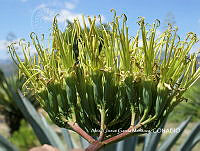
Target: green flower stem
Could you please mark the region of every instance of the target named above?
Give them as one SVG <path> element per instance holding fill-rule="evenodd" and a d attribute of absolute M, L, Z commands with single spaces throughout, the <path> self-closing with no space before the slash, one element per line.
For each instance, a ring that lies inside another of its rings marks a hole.
<path fill-rule="evenodd" d="M 105 108 L 101 109 L 100 114 L 101 112 L 101 129 L 100 127 L 101 130 L 99 136 L 99 141 L 102 141 L 104 138 L 104 131 L 106 127 L 105 124 L 105 109 L 103 109 Z"/>
<path fill-rule="evenodd" d="M 158 115 L 154 115 L 153 117 L 148 119 L 140 124 L 142 125 L 146 125 L 148 123 L 152 122 L 152 121 L 157 119 L 158 117 Z"/>
<path fill-rule="evenodd" d="M 139 123 L 143 122 L 148 115 L 148 112 L 150 111 L 146 110 L 145 109 L 144 114 L 141 119 Z"/>
<path fill-rule="evenodd" d="M 134 111 L 134 107 L 131 103 L 131 110 L 132 114 L 131 119 L 131 126 L 133 126 L 135 122 L 136 119 L 135 118 L 136 113 Z"/>

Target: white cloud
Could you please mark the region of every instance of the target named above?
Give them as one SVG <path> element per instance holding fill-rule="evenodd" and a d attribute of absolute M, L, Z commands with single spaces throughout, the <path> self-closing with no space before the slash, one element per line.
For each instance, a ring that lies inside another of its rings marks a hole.
<path fill-rule="evenodd" d="M 72 21 L 76 18 L 80 20 L 81 20 L 82 14 L 76 13 L 74 13 L 66 9 L 62 9 L 59 13 L 59 14 L 58 18 L 57 16 L 58 22 L 65 22 L 67 20 Z"/>
<path fill-rule="evenodd" d="M 36 9 L 43 8 L 47 7 L 47 5 L 43 3 L 44 4 L 40 4 L 40 5 L 36 7 Z"/>
<path fill-rule="evenodd" d="M 140 39 L 138 41 L 138 46 L 141 47 L 143 46 L 143 41 L 144 40 Z"/>
<path fill-rule="evenodd" d="M 158 28 L 156 31 L 156 38 L 160 36 L 162 33 Z"/>
<path fill-rule="evenodd" d="M 0 40 L 0 51 L 8 49 L 7 48 L 7 41 L 5 40 Z"/>
<path fill-rule="evenodd" d="M 43 12 L 42 16 L 41 16 L 44 21 L 47 21 L 52 22 L 52 21 L 55 16 L 55 15 L 59 14 L 59 17 L 58 15 L 57 19 L 59 23 L 63 23 L 67 20 L 72 21 L 76 18 L 81 19 L 82 14 L 78 13 L 74 13 L 72 10 L 76 7 L 78 1 L 76 0 L 71 1 L 73 2 L 64 2 L 62 5 L 63 7 L 59 9 L 56 9 L 50 8 L 48 4 L 43 4 L 39 5 L 36 9 L 38 11 Z"/>
<path fill-rule="evenodd" d="M 6 40 L 0 40 L 0 60 L 4 60 L 9 59 L 8 48 L 8 46 L 12 43 Z"/>
<path fill-rule="evenodd" d="M 45 16 L 42 18 L 46 21 L 48 21 L 52 22 L 54 17 L 56 16 L 54 15 L 60 14 L 57 17 L 58 24 L 59 23 L 66 23 L 66 20 L 68 20 L 72 22 L 75 20 L 73 19 L 77 19 L 79 20 L 82 27 L 83 27 L 82 15 L 84 14 L 79 13 L 75 13 L 67 9 L 61 9 L 58 13 L 52 12 L 50 12 L 48 16 Z M 87 26 L 89 26 L 89 22 L 86 16 L 87 15 L 83 15 L 85 16 L 85 21 Z M 101 18 L 102 22 L 106 22 L 104 21 L 106 20 L 104 16 L 102 14 Z M 95 15 L 90 15 L 91 18 L 95 17 L 93 16 Z M 98 23 L 98 18 L 97 21 Z"/>
<path fill-rule="evenodd" d="M 14 43 L 12 42 L 16 43 L 14 44 L 14 48 L 15 48 L 18 55 L 22 58 L 23 58 L 22 48 L 23 47 L 19 45 L 20 40 L 22 45 L 27 43 L 25 41 L 21 41 L 21 39 L 17 39 L 13 41 L 1 40 L 0 41 L 0 60 L 5 60 L 10 59 L 10 55 L 8 51 L 8 46 L 12 44 L 10 43 Z M 29 48 L 30 50 L 30 55 L 34 55 L 32 54 L 36 53 L 36 51 L 32 45 L 31 44 Z"/>
<path fill-rule="evenodd" d="M 78 2 L 78 0 L 73 0 L 70 2 L 63 2 L 60 8 L 58 9 L 51 8 L 51 5 L 53 4 L 42 4 L 37 7 L 35 12 L 37 13 L 39 12 L 40 19 L 44 21 L 43 23 L 47 21 L 48 22 L 52 22 L 54 17 L 58 14 L 57 19 L 59 23 L 66 23 L 66 20 L 73 21 L 75 20 L 73 19 L 77 19 L 81 22 L 81 26 L 83 24 L 82 21 L 82 13 L 78 13 L 73 11 L 73 10 L 76 6 Z M 102 18 L 101 18 L 103 22 L 105 21 L 105 17 L 103 15 Z M 86 22 L 87 26 L 89 24 L 87 20 Z M 90 17 L 93 17 L 95 15 L 90 15 Z M 37 19 L 38 21 L 38 16 Z M 34 14 L 33 16 L 35 16 Z"/>
<path fill-rule="evenodd" d="M 200 41 L 195 44 L 193 44 L 195 45 L 191 48 L 190 53 L 196 53 L 200 52 L 200 47 L 199 49 Z"/>
<path fill-rule="evenodd" d="M 75 8 L 76 6 L 76 4 L 71 2 L 65 2 L 65 6 L 66 8 L 71 10 Z"/>

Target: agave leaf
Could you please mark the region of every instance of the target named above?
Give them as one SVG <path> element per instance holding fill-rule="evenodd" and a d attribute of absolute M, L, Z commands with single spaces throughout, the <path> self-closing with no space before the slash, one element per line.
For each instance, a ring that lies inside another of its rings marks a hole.
<path fill-rule="evenodd" d="M 195 147 L 196 144 L 199 143 L 200 139 L 200 133 L 194 140 L 192 143 L 191 147 L 191 151 L 193 147 Z"/>
<path fill-rule="evenodd" d="M 162 136 L 162 131 L 159 133 L 151 132 L 146 135 L 145 138 L 144 146 L 143 151 L 151 151 L 156 149 L 158 144 L 160 140 L 161 134 Z M 166 120 L 161 124 L 160 128 L 164 128 L 166 121 Z"/>
<path fill-rule="evenodd" d="M 179 133 L 174 133 L 170 135 L 167 139 L 168 140 L 166 140 L 163 142 L 158 150 L 159 151 L 169 151 L 171 148 L 176 142 L 183 132 L 184 130 L 187 126 L 191 119 L 191 117 L 189 117 L 189 118 L 181 123 L 178 127 L 179 131 L 180 129 Z"/>
<path fill-rule="evenodd" d="M 116 151 L 135 151 L 135 148 L 137 143 L 138 137 L 136 136 L 131 136 L 133 137 L 129 137 L 124 140 L 119 142 L 120 143 L 115 144 L 117 145 L 117 147 Z"/>
<path fill-rule="evenodd" d="M 200 141 L 200 123 L 198 123 L 193 129 L 189 136 L 185 139 L 185 142 L 181 145 L 179 150 L 182 151 L 191 151 L 194 146 Z"/>
<path fill-rule="evenodd" d="M 0 151 L 20 151 L 16 148 L 17 147 L 13 145 L 15 144 L 11 144 L 7 139 L 0 135 Z"/>
<path fill-rule="evenodd" d="M 87 148 L 90 144 L 89 142 L 82 137 L 80 135 L 80 141 L 82 149 L 83 148 Z"/>
<path fill-rule="evenodd" d="M 115 144 L 110 144 L 101 149 L 100 151 L 116 151 L 116 149 L 118 145 L 118 143 L 113 143 Z"/>
<path fill-rule="evenodd" d="M 48 128 L 48 132 L 51 136 L 52 134 L 52 138 L 53 137 L 56 144 L 59 145 L 60 150 L 63 149 L 61 150 L 65 150 L 65 149 L 60 138 L 59 137 L 56 133 L 47 122 L 45 118 L 41 115 L 40 115 L 42 120 L 42 124 L 46 127 L 47 130 Z"/>
<path fill-rule="evenodd" d="M 28 122 L 29 122 L 33 129 L 41 144 L 49 144 L 53 146 L 58 148 L 60 151 L 64 151 L 65 150 L 63 145 L 61 141 L 57 135 L 46 122 L 46 121 L 41 119 L 37 112 L 31 104 L 22 94 L 18 89 L 18 91 L 19 95 L 15 94 L 12 95 L 14 95 L 16 99 L 15 100 L 17 105 L 20 109 L 23 114 Z"/>
<path fill-rule="evenodd" d="M 131 136 L 133 137 L 129 137 L 117 143 L 111 144 L 107 146 L 106 146 L 102 149 L 99 151 L 135 151 L 136 145 L 137 145 L 138 137 L 136 136 Z"/>
<path fill-rule="evenodd" d="M 71 137 L 67 129 L 61 128 L 62 133 L 64 137 L 64 139 L 67 144 L 69 150 L 73 149 L 74 147 L 74 145 Z"/>

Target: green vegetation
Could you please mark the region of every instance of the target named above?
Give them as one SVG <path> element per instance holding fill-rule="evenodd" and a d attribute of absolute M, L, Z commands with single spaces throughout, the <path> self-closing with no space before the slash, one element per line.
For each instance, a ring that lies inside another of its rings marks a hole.
<path fill-rule="evenodd" d="M 6 123 L 9 127 L 10 129 L 10 133 L 12 134 L 19 129 L 21 120 L 25 118 L 24 117 L 19 109 L 16 104 L 15 99 L 16 99 L 12 92 L 12 91 L 17 92 L 17 89 L 21 89 L 22 85 L 24 81 L 22 77 L 21 78 L 17 78 L 17 76 L 15 75 L 10 76 L 6 78 L 3 72 L 0 69 L 0 114 L 4 115 Z M 39 106 L 38 102 L 34 101 L 34 99 L 33 95 L 29 92 L 28 94 L 27 92 L 26 98 L 27 96 L 32 103 L 33 103 L 36 108 Z"/>
<path fill-rule="evenodd" d="M 31 125 L 34 132 L 41 144 L 49 144 L 53 146 L 54 146 L 62 151 L 64 151 L 64 147 L 59 137 L 55 132 L 48 124 L 45 119 L 46 118 L 41 118 L 41 117 L 37 112 L 33 105 L 30 102 L 30 101 L 25 98 L 20 92 L 20 90 L 16 91 L 13 91 L 12 87 L 9 85 L 8 90 L 13 98 L 15 98 L 11 101 L 16 104 L 16 108 L 22 113 L 24 117 L 29 123 Z M 0 150 L 5 149 L 3 150 L 14 151 L 19 150 L 17 149 L 5 139 L 6 138 L 0 137 L 1 141 L 0 142 Z M 15 137 L 18 137 L 19 135 L 23 135 L 22 133 L 24 132 L 23 129 L 19 132 L 15 132 Z M 23 146 L 23 140 L 20 141 L 15 143 L 17 143 L 17 145 L 21 145 Z M 13 141 L 17 140 L 14 137 Z M 25 142 L 24 143 L 29 143 L 29 141 Z M 33 133 L 31 132 L 30 132 L 31 134 Z"/>
<path fill-rule="evenodd" d="M 19 130 L 14 132 L 9 140 L 19 148 L 20 148 L 21 151 L 28 151 L 26 150 L 36 146 L 40 145 L 40 144 L 31 127 L 23 120 L 21 120 L 21 122 Z"/>
<path fill-rule="evenodd" d="M 114 10 L 114 17 L 112 22 L 108 23 L 110 27 L 106 29 L 104 24 L 101 23 L 101 17 L 99 16 L 99 24 L 97 27 L 97 17 L 92 18 L 88 17 L 89 27 L 86 26 L 85 19 L 83 16 L 83 29 L 79 20 L 76 20 L 69 26 L 63 32 L 59 30 L 56 18 L 54 19 L 52 35 L 47 45 L 33 33 L 31 34 L 32 42 L 38 54 L 34 56 L 30 56 L 30 45 L 21 41 L 20 43 L 24 56 L 23 60 L 20 59 L 15 50 L 13 44 L 9 48 L 11 56 L 16 63 L 19 69 L 19 75 L 25 78 L 25 82 L 22 86 L 23 90 L 27 90 L 33 92 L 37 99 L 48 114 L 52 121 L 61 127 L 73 130 L 86 139 L 91 145 L 85 150 L 90 151 L 96 151 L 106 145 L 116 142 L 129 136 L 138 134 L 135 130 L 142 129 L 143 131 L 157 129 L 179 103 L 185 100 L 184 92 L 190 88 L 200 76 L 200 68 L 197 70 L 197 54 L 188 54 L 193 46 L 198 40 L 196 34 L 189 32 L 185 39 L 180 39 L 177 35 L 177 28 L 170 27 L 159 36 L 156 36 L 156 31 L 159 25 L 158 19 L 148 28 L 142 16 L 138 22 L 140 28 L 134 38 L 130 37 L 129 33 L 129 29 L 126 24 L 127 18 L 124 14 L 121 16 L 117 16 Z M 119 129 L 129 131 L 119 134 L 114 131 L 106 132 L 104 131 L 116 130 Z M 138 45 L 141 38 L 142 40 L 142 46 Z M 93 136 L 99 137 L 95 140 Z M 164 56 L 163 60 L 160 56 Z M 24 91 L 25 95 L 28 92 Z M 100 131 L 91 130 L 96 129 Z"/>
<path fill-rule="evenodd" d="M 20 110 L 17 107 L 15 101 L 12 100 L 14 99 L 10 90 L 9 91 L 9 86 L 11 86 L 13 90 L 17 90 L 19 84 L 17 80 L 17 77 L 15 76 L 10 77 L 6 79 L 3 72 L 0 69 L 0 113 L 5 116 L 5 120 L 7 124 L 10 128 L 10 132 L 11 134 L 15 131 L 19 129 L 20 125 L 20 122 L 22 118 L 23 120 L 23 115 L 22 115 Z"/>
<path fill-rule="evenodd" d="M 33 129 L 37 135 L 38 139 L 43 144 L 45 143 L 45 139 L 49 140 L 50 144 L 60 149 L 60 151 L 65 151 L 69 149 L 73 149 L 76 146 L 74 142 L 74 137 L 66 130 L 62 128 L 62 133 L 67 144 L 68 149 L 65 148 L 61 141 L 55 133 L 55 132 L 51 130 L 51 126 L 50 128 L 43 117 L 43 119 L 37 118 L 39 117 L 32 105 L 22 96 L 18 99 L 18 106 L 24 106 L 21 109 L 25 117 L 29 119 L 35 119 L 33 120 L 28 120 L 30 123 Z M 166 123 L 162 123 L 161 127 L 154 133 L 152 132 L 145 135 L 145 140 L 142 145 L 143 147 L 142 151 L 151 151 L 156 149 L 159 151 L 166 151 L 171 150 L 178 140 L 179 140 L 190 121 L 190 118 L 181 123 L 176 129 L 169 127 L 173 129 L 162 129 Z M 15 144 L 20 147 L 20 150 L 27 150 L 28 147 L 34 146 L 38 144 L 36 137 L 33 133 L 28 125 L 23 120 L 22 125 L 19 131 L 14 133 L 14 134 L 10 140 Z M 138 148 L 137 141 L 139 136 L 133 136 L 123 140 L 118 143 L 112 144 L 104 147 L 104 151 L 133 151 Z M 200 123 L 198 123 L 187 136 L 182 142 L 179 146 L 177 150 L 182 151 L 189 151 L 196 146 L 200 139 Z M 4 138 L 0 135 L 0 149 L 3 149 L 7 151 L 17 151 L 18 149 L 11 144 Z M 81 146 L 78 148 L 86 148 L 89 144 L 81 136 L 80 140 Z M 164 131 L 169 134 L 165 139 L 161 141 L 161 136 Z M 48 135 L 44 135 L 45 132 Z"/>
<path fill-rule="evenodd" d="M 191 116 L 193 122 L 198 122 L 200 118 L 200 88 L 200 80 L 198 80 L 193 86 L 184 93 L 184 97 L 187 98 L 187 101 L 182 102 L 179 106 L 177 106 L 173 112 L 172 111 L 170 118 L 169 116 L 169 121 L 172 122 L 180 122 L 187 116 Z"/>

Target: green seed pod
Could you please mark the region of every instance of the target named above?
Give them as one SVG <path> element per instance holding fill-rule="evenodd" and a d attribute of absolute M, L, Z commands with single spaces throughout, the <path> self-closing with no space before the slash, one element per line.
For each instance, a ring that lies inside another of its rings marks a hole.
<path fill-rule="evenodd" d="M 67 98 L 69 101 L 69 105 L 71 106 L 70 109 L 71 114 L 71 118 L 74 122 L 79 118 L 76 118 L 80 116 L 80 109 L 77 108 L 77 106 L 79 106 L 77 99 L 77 93 L 75 85 L 76 80 L 74 76 L 70 76 L 72 77 L 67 77 L 65 80 L 66 84 L 66 88 Z"/>
<path fill-rule="evenodd" d="M 125 116 L 123 115 L 129 116 L 131 115 L 130 110 L 130 105 L 126 95 L 126 91 L 125 86 L 119 86 L 118 89 L 118 93 L 115 101 L 117 102 L 115 103 L 113 109 L 115 110 L 111 110 L 114 112 L 114 116 L 109 118 L 112 118 L 112 120 L 108 125 L 108 126 L 112 126 L 117 124 L 123 121 L 124 119 L 125 121 Z"/>
<path fill-rule="evenodd" d="M 146 108 L 143 98 L 143 86 L 142 82 L 139 82 L 137 86 L 138 101 L 138 102 L 137 106 L 138 104 L 139 114 L 140 118 L 142 118 L 144 114 L 145 106 Z"/>
<path fill-rule="evenodd" d="M 91 111 L 90 117 L 91 115 L 92 120 L 94 120 L 94 121 L 98 126 L 98 124 L 100 120 L 100 118 L 98 121 L 98 113 L 99 113 L 97 109 L 97 106 L 94 99 L 94 93 L 93 89 L 94 90 L 92 85 L 88 80 L 86 83 L 86 92 L 87 100 L 89 105 L 90 113 Z"/>
<path fill-rule="evenodd" d="M 82 107 L 82 108 L 86 113 L 91 114 L 92 114 L 92 113 L 90 109 L 88 100 L 86 98 L 86 87 L 85 78 L 83 73 L 83 69 L 79 67 L 76 67 L 76 79 L 75 84 L 76 82 L 76 88 L 80 98 L 80 103 Z"/>
<path fill-rule="evenodd" d="M 150 81 L 144 81 L 143 84 L 143 99 L 145 106 L 145 107 L 148 111 L 151 107 L 152 101 L 152 90 L 151 92 L 152 86 L 152 82 Z"/>
<path fill-rule="evenodd" d="M 135 101 L 136 97 L 136 95 L 137 95 L 135 90 L 134 87 L 133 78 L 131 77 L 127 77 L 124 82 L 125 82 L 126 87 L 126 91 L 128 99 L 130 104 L 133 105 Z"/>
<path fill-rule="evenodd" d="M 112 76 L 113 74 L 108 72 L 104 72 L 104 80 L 105 78 L 104 82 L 103 93 L 104 97 L 103 98 L 105 105 L 105 106 L 110 107 L 113 105 L 114 101 L 111 101 L 115 99 L 115 95 L 116 96 L 114 91 L 115 89 L 114 85 L 112 80 L 113 80 Z"/>
<path fill-rule="evenodd" d="M 105 78 L 104 82 L 103 93 L 104 96 L 103 101 L 105 106 L 106 114 L 109 114 L 110 116 L 110 118 L 106 118 L 105 123 L 107 123 L 113 120 L 112 117 L 116 115 L 114 113 L 113 111 L 114 105 L 118 103 L 116 99 L 117 93 L 117 89 L 115 85 L 114 80 L 113 73 L 108 72 L 104 72 L 104 80 Z"/>
<path fill-rule="evenodd" d="M 58 106 L 59 108 L 58 103 L 59 105 L 58 100 L 59 102 L 58 98 L 57 98 L 60 92 L 60 88 L 59 84 L 55 84 L 49 83 L 48 85 L 47 83 L 48 95 L 48 99 L 50 100 L 51 104 L 50 103 L 51 109 L 55 112 L 53 113 L 57 114 L 59 113 L 59 109 Z"/>
<path fill-rule="evenodd" d="M 148 115 L 148 114 L 151 109 L 153 96 L 152 95 L 152 81 L 148 80 L 144 81 L 142 83 L 143 88 L 142 91 L 142 99 L 144 103 L 143 102 L 144 108 L 144 114 L 141 120 L 141 121 L 145 120 Z"/>
<path fill-rule="evenodd" d="M 140 104 L 139 102 L 139 107 L 140 117 L 142 117 L 144 113 L 145 108 L 144 107 L 144 103 L 142 101 Z"/>
<path fill-rule="evenodd" d="M 161 115 L 164 109 L 168 99 L 166 98 L 168 98 L 169 90 L 166 86 L 167 84 L 162 83 L 160 82 L 157 86 L 157 95 L 156 104 L 155 111 L 157 112 L 154 114 L 158 117 Z"/>
<path fill-rule="evenodd" d="M 102 81 L 103 73 L 100 71 L 94 71 L 93 75 L 92 76 L 92 81 L 94 85 L 94 93 L 95 103 L 96 103 L 98 108 L 100 108 L 102 106 L 103 94 L 103 88 Z"/>
<path fill-rule="evenodd" d="M 76 80 L 73 76 L 71 77 L 67 77 L 65 81 L 66 81 L 66 86 L 67 98 L 69 101 L 70 105 L 74 105 L 73 106 L 77 105 L 77 98 L 76 91 L 77 93 L 76 88 L 76 86 L 75 88 L 76 82 L 75 84 Z"/>
<path fill-rule="evenodd" d="M 69 104 L 68 102 L 69 102 L 67 98 L 67 94 L 65 90 L 63 89 L 62 88 L 60 95 L 60 97 L 62 105 L 59 106 L 63 109 L 62 110 L 64 115 L 67 116 L 69 111 L 69 107 L 70 109 Z"/>

